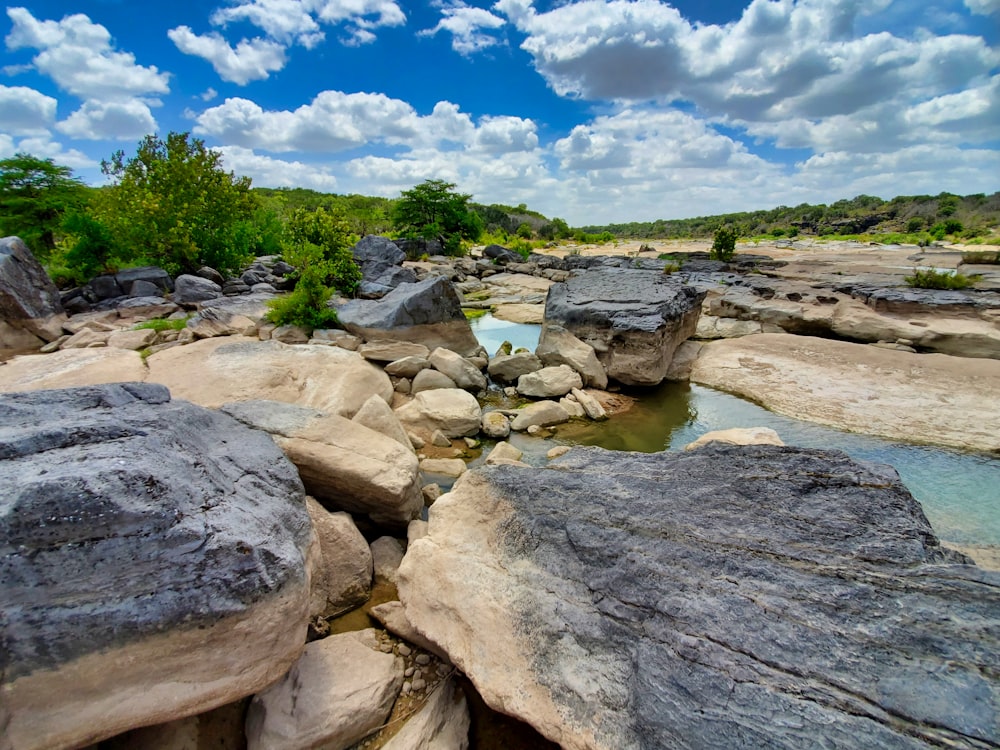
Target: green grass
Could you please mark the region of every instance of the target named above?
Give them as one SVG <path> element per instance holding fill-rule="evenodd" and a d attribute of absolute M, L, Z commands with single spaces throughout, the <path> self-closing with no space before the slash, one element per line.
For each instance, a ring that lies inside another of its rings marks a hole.
<path fill-rule="evenodd" d="M 475 308 L 463 308 L 463 312 L 467 320 L 473 320 L 484 316 L 491 311 L 487 309 Z"/>
<path fill-rule="evenodd" d="M 132 330 L 140 330 L 149 329 L 159 332 L 171 330 L 181 330 L 185 328 L 188 321 L 188 317 L 177 319 L 154 319 L 135 324 Z"/>
<path fill-rule="evenodd" d="M 924 270 L 914 269 L 913 275 L 904 277 L 904 281 L 909 287 L 927 289 L 943 289 L 956 290 L 969 288 L 977 281 L 981 279 L 981 275 L 965 275 L 957 272 L 939 271 L 932 269 Z"/>

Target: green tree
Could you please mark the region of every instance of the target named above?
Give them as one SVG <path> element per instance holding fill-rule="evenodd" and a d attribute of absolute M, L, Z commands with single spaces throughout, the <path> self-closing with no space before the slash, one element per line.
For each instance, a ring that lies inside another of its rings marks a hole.
<path fill-rule="evenodd" d="M 521 238 L 526 239 L 531 239 L 533 232 L 532 228 L 530 224 L 526 222 L 522 222 L 516 229 L 516 235 Z"/>
<path fill-rule="evenodd" d="M 203 141 L 184 133 L 170 132 L 165 141 L 154 135 L 147 136 L 139 143 L 136 155 L 127 159 L 122 151 L 115 152 L 109 161 L 102 162 L 102 169 L 113 181 L 101 220 L 110 228 L 119 246 L 134 254 L 129 260 L 158 264 L 172 274 L 194 271 L 206 264 L 224 273 L 233 273 L 251 257 L 256 235 L 253 218 L 257 203 L 250 191 L 250 179 L 223 170 L 220 153 L 206 148 Z"/>
<path fill-rule="evenodd" d="M 0 161 L 0 232 L 3 236 L 18 235 L 40 259 L 45 260 L 55 248 L 64 214 L 82 207 L 86 201 L 86 189 L 80 181 L 72 177 L 72 169 L 57 165 L 50 159 L 40 159 L 24 153 L 18 153 L 13 157 Z"/>
<path fill-rule="evenodd" d="M 407 237 L 441 241 L 447 255 L 461 255 L 461 243 L 463 239 L 475 241 L 482 235 L 483 224 L 478 214 L 469 207 L 471 196 L 454 192 L 455 185 L 441 180 L 427 180 L 408 191 L 403 191 L 393 210 L 393 223 L 395 228 Z"/>
<path fill-rule="evenodd" d="M 285 254 L 293 253 L 309 244 L 318 248 L 325 270 L 324 283 L 347 294 L 351 294 L 356 290 L 361 278 L 361 272 L 351 252 L 351 235 L 348 225 L 341 216 L 329 213 L 322 208 L 314 210 L 296 209 L 289 218 L 286 228 Z M 292 265 L 296 265 L 295 261 L 286 259 Z"/>
<path fill-rule="evenodd" d="M 718 229 L 715 233 L 710 254 L 711 258 L 726 262 L 730 261 L 735 256 L 735 246 L 737 238 L 737 233 L 736 229 L 726 226 Z"/>

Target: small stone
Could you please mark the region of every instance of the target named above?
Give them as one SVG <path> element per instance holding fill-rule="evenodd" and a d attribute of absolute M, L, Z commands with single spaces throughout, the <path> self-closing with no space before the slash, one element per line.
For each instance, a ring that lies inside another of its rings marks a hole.
<path fill-rule="evenodd" d="M 422 487 L 422 493 L 427 504 L 430 505 L 440 497 L 442 493 L 441 487 L 436 483 L 430 483 Z"/>
<path fill-rule="evenodd" d="M 434 446 L 441 447 L 450 447 L 451 445 L 450 439 L 439 430 L 434 430 L 431 441 Z"/>
<path fill-rule="evenodd" d="M 543 432 L 543 428 L 537 425 L 532 425 L 527 428 L 527 432 L 529 435 L 536 436 Z"/>
<path fill-rule="evenodd" d="M 415 671 L 414 667 L 407 667 L 404 672 L 404 677 L 409 678 L 413 677 Z"/>
<path fill-rule="evenodd" d="M 402 686 L 401 691 L 402 695 L 408 695 L 411 693 L 412 689 L 411 683 L 409 681 L 405 681 Z"/>
<path fill-rule="evenodd" d="M 475 449 L 479 447 L 479 441 L 473 438 L 469 437 L 465 437 L 464 440 L 465 443 L 469 449 Z"/>
<path fill-rule="evenodd" d="M 413 691 L 417 692 L 425 690 L 427 684 L 425 680 L 421 679 L 414 679 L 412 683 L 412 687 Z"/>
<path fill-rule="evenodd" d="M 431 657 L 427 654 L 420 654 L 415 657 L 415 660 L 418 665 L 424 666 L 430 663 Z"/>
<path fill-rule="evenodd" d="M 570 451 L 570 446 L 560 445 L 562 446 L 557 446 L 547 451 L 546 455 L 549 460 L 554 459 L 560 457 L 564 455 Z"/>
<path fill-rule="evenodd" d="M 412 388 L 412 384 L 410 380 L 406 378 L 401 378 L 397 380 L 394 386 L 394 390 L 398 393 L 405 394 L 409 394 Z"/>
<path fill-rule="evenodd" d="M 405 657 L 410 655 L 412 652 L 410 648 L 406 645 L 400 642 L 396 648 L 397 653 L 401 656 Z"/>
<path fill-rule="evenodd" d="M 443 663 L 438 665 L 436 672 L 439 677 L 443 677 L 449 674 L 452 668 L 448 665 Z"/>
<path fill-rule="evenodd" d="M 422 438 L 417 435 L 413 433 L 407 433 L 407 437 L 408 437 L 414 449 L 419 450 L 425 446 L 425 442 Z"/>
<path fill-rule="evenodd" d="M 504 387 L 503 391 L 504 395 L 509 398 L 513 398 L 518 396 L 518 392 L 515 386 Z"/>
<path fill-rule="evenodd" d="M 381 643 L 379 647 L 381 652 L 386 653 L 392 653 L 393 649 L 392 645 L 389 643 Z"/>

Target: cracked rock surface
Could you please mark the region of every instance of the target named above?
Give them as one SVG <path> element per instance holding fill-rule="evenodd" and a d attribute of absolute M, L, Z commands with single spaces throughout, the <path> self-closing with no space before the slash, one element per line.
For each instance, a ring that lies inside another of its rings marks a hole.
<path fill-rule="evenodd" d="M 920 507 L 890 467 L 859 464 L 842 453 L 783 447 L 714 445 L 686 453 L 628 454 L 576 447 L 546 468 L 488 466 L 468 473 L 430 509 L 429 534 L 411 544 L 398 575 L 406 616 L 417 630 L 442 647 L 492 707 L 527 721 L 565 748 L 752 747 L 993 747 L 1000 743 L 1000 681 L 997 670 L 1000 575 L 980 570 L 958 553 L 940 547 Z"/>

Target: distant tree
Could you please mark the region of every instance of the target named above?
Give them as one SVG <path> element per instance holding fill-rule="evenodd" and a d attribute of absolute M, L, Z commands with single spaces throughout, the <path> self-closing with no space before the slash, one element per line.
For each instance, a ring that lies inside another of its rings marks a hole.
<path fill-rule="evenodd" d="M 441 180 L 428 180 L 402 193 L 393 210 L 393 221 L 395 228 L 407 237 L 429 240 L 439 239 L 447 255 L 460 255 L 462 239 L 477 240 L 483 232 L 483 224 L 478 214 L 469 207 L 471 196 L 454 192 L 455 185 Z"/>
<path fill-rule="evenodd" d="M 710 254 L 713 259 L 727 262 L 733 258 L 735 254 L 735 246 L 737 238 L 737 231 L 731 227 L 721 227 L 715 233 Z"/>
<path fill-rule="evenodd" d="M 515 234 L 520 237 L 524 239 L 531 239 L 533 234 L 532 228 L 530 224 L 526 222 L 522 222 L 517 228 Z"/>
<path fill-rule="evenodd" d="M 66 213 L 80 208 L 86 201 L 87 190 L 80 181 L 73 177 L 71 168 L 56 165 L 52 159 L 40 159 L 25 153 L 0 161 L 0 232 L 4 236 L 19 235 L 40 259 L 45 260 L 55 248 L 62 221 Z"/>
<path fill-rule="evenodd" d="M 252 220 L 258 202 L 250 192 L 250 179 L 223 170 L 220 153 L 206 148 L 203 141 L 184 133 L 171 132 L 165 140 L 151 134 L 140 142 L 135 156 L 126 159 L 123 151 L 115 152 L 109 161 L 102 162 L 102 171 L 114 180 L 105 203 L 106 213 L 99 217 L 111 230 L 119 246 L 128 249 L 132 256 L 124 260 L 149 262 L 161 266 L 171 273 L 192 272 L 206 264 L 224 273 L 233 273 L 251 257 L 256 235 Z"/>

